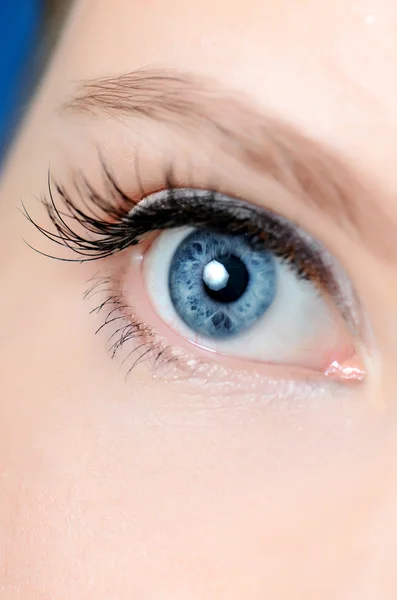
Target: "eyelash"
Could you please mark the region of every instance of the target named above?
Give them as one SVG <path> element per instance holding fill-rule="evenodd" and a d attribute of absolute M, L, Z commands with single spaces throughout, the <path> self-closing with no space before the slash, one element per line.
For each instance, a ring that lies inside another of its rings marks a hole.
<path fill-rule="evenodd" d="M 102 325 L 94 332 L 98 334 L 112 325 L 114 330 L 108 338 L 110 356 L 114 359 L 121 349 L 130 341 L 141 340 L 141 344 L 137 346 L 133 345 L 133 348 L 122 361 L 122 367 L 131 359 L 131 363 L 128 367 L 126 373 L 126 379 L 136 366 L 147 358 L 152 359 L 152 367 L 155 372 L 159 367 L 169 364 L 175 360 L 169 348 L 163 346 L 157 341 L 153 330 L 137 318 L 131 311 L 130 307 L 123 302 L 122 294 L 113 293 L 112 278 L 97 274 L 89 280 L 89 286 L 84 295 L 84 300 L 90 300 L 98 294 L 104 298 L 91 310 L 89 314 L 100 314 L 105 310 L 106 316 Z"/>
<path fill-rule="evenodd" d="M 142 242 L 151 233 L 161 230 L 183 226 L 206 227 L 238 235 L 245 234 L 252 245 L 264 246 L 293 267 L 298 277 L 309 280 L 315 285 L 320 293 L 326 292 L 334 297 L 349 322 L 349 307 L 345 306 L 338 288 L 337 279 L 322 257 L 321 250 L 298 233 L 288 221 L 270 211 L 253 206 L 244 201 L 224 195 L 220 192 L 180 187 L 174 179 L 172 168 L 166 171 L 158 201 L 148 203 L 144 200 L 150 195 L 139 182 L 139 194 L 130 196 L 122 190 L 102 159 L 106 194 L 100 194 L 80 172 L 74 179 L 74 192 L 78 198 L 77 202 L 63 185 L 52 179 L 48 172 L 48 194 L 42 201 L 53 227 L 53 231 L 43 227 L 32 218 L 22 203 L 22 212 L 41 234 L 56 244 L 74 253 L 76 258 L 48 255 L 35 248 L 40 254 L 67 262 L 88 262 L 106 259 Z M 84 298 L 91 299 L 100 294 L 102 300 L 90 313 L 102 314 L 107 310 L 106 317 L 96 333 L 112 326 L 113 330 L 109 338 L 111 356 L 115 357 L 129 341 L 134 341 L 133 348 L 122 361 L 123 366 L 131 358 L 127 376 L 137 364 L 150 358 L 154 369 L 176 362 L 181 367 L 186 365 L 186 359 L 182 360 L 177 351 L 164 343 L 157 334 L 134 314 L 133 309 L 124 302 L 122 294 L 114 283 L 113 278 L 97 274 L 90 281 Z M 150 191 L 151 199 L 156 195 L 156 191 Z M 57 196 L 62 207 L 58 207 Z M 194 361 L 190 361 L 190 372 Z"/>
<path fill-rule="evenodd" d="M 140 201 L 150 194 L 141 187 L 139 196 L 129 196 L 120 188 L 104 162 L 102 161 L 106 190 L 110 196 L 104 196 L 97 192 L 84 175 L 80 174 L 74 183 L 75 190 L 85 210 L 79 207 L 65 188 L 48 174 L 48 195 L 41 200 L 56 232 L 44 228 L 33 219 L 22 202 L 22 213 L 38 231 L 52 242 L 66 248 L 80 257 L 75 259 L 46 255 L 50 258 L 71 262 L 88 262 L 107 258 L 141 242 L 147 234 L 156 231 L 183 226 L 208 227 L 233 234 L 247 234 L 252 245 L 265 246 L 275 254 L 295 267 L 298 275 L 327 288 L 330 286 L 332 277 L 326 265 L 321 261 L 318 248 L 309 249 L 306 241 L 300 238 L 286 220 L 268 210 L 256 208 L 244 201 L 217 192 L 191 188 L 181 188 L 173 179 L 172 169 L 166 172 L 162 200 L 154 206 L 148 206 Z M 53 192 L 57 193 L 66 212 L 59 210 Z M 74 229 L 65 219 L 75 223 Z M 189 199 L 185 199 L 188 191 Z M 32 248 L 42 254 L 39 249 Z M 102 215 L 96 214 L 97 209 Z"/>

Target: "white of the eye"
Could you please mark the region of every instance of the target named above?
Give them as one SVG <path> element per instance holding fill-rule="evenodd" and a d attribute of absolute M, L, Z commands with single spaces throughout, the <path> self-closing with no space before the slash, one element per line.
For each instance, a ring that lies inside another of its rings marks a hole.
<path fill-rule="evenodd" d="M 218 291 L 226 287 L 229 279 L 229 274 L 224 265 L 217 260 L 213 260 L 204 267 L 203 274 L 203 278 L 204 282 L 210 289 L 214 291 Z"/>
<path fill-rule="evenodd" d="M 221 340 L 212 339 L 198 334 L 185 324 L 176 312 L 170 297 L 168 285 L 168 274 L 173 255 L 180 244 L 195 228 L 183 227 L 165 231 L 156 238 L 145 259 L 145 277 L 148 293 L 154 308 L 163 321 L 182 336 L 202 346 L 228 355 L 273 362 L 289 362 L 302 361 L 309 367 L 313 361 L 315 367 L 319 359 L 318 354 L 320 348 L 324 354 L 335 347 L 340 332 L 335 325 L 335 318 L 325 300 L 318 292 L 314 285 L 309 282 L 300 280 L 289 265 L 276 258 L 277 293 L 272 305 L 253 327 L 235 337 Z"/>

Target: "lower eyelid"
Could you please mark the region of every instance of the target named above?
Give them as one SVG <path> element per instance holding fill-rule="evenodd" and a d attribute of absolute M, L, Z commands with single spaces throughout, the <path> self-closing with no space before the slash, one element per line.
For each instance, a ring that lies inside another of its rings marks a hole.
<path fill-rule="evenodd" d="M 174 383 L 182 393 L 188 394 L 189 400 L 202 405 L 204 399 L 205 407 L 223 405 L 225 400 L 240 404 L 246 402 L 270 405 L 274 404 L 277 409 L 284 405 L 287 409 L 292 405 L 295 413 L 297 405 L 308 407 L 312 401 L 317 403 L 322 398 L 345 396 L 346 392 L 345 388 L 339 381 L 327 380 L 315 373 L 302 372 L 300 368 L 286 367 L 282 369 L 283 376 L 280 377 L 280 365 L 266 365 L 266 369 L 260 373 L 254 364 L 247 363 L 242 370 L 238 360 L 231 360 L 214 364 L 211 352 L 205 351 L 205 361 L 197 347 L 197 354 L 192 353 L 192 345 L 181 338 L 158 319 L 152 310 L 143 310 L 139 316 L 134 313 L 134 309 L 125 310 L 124 300 L 120 294 L 131 293 L 129 286 L 131 279 L 125 280 L 125 265 L 118 264 L 115 270 L 113 264 L 111 277 L 96 276 L 91 287 L 95 308 L 91 311 L 97 313 L 105 310 L 107 316 L 115 310 L 113 300 L 109 306 L 104 305 L 112 294 L 117 302 L 121 299 L 120 308 L 122 315 L 118 311 L 103 323 L 103 318 L 97 331 L 102 330 L 108 342 L 108 348 L 112 357 L 120 354 L 119 360 L 127 377 L 147 352 L 152 361 L 144 361 L 143 366 L 147 365 L 151 374 L 162 381 Z M 134 285 L 134 297 L 138 304 L 142 299 L 147 308 L 147 298 L 142 285 Z M 121 344 L 118 330 L 125 331 L 132 323 L 134 334 Z M 133 259 L 135 275 L 139 272 L 142 261 L 142 253 L 138 251 Z M 190 350 L 185 354 L 168 350 L 173 341 L 183 352 L 185 344 Z M 158 333 L 143 321 L 147 317 L 148 322 L 155 321 L 154 326 L 159 328 Z M 157 363 L 158 354 L 164 352 L 165 360 Z M 89 292 L 85 299 L 93 300 Z M 117 345 L 116 353 L 114 347 L 115 340 Z"/>

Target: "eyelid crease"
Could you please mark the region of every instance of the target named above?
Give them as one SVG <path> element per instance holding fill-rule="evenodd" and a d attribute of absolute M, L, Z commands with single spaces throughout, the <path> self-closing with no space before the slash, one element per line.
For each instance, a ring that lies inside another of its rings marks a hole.
<path fill-rule="evenodd" d="M 115 118 L 121 115 L 144 119 L 174 127 L 183 133 L 198 135 L 200 130 L 224 152 L 236 156 L 250 169 L 260 174 L 272 177 L 293 194 L 297 201 L 321 211 L 339 227 L 347 229 L 349 234 L 359 235 L 365 248 L 370 248 L 375 255 L 387 260 L 397 260 L 396 225 L 381 209 L 375 199 L 375 192 L 367 181 L 323 143 L 311 139 L 303 134 L 296 128 L 282 120 L 268 116 L 255 109 L 241 94 L 224 90 L 215 82 L 199 76 L 172 69 L 145 68 L 129 73 L 83 82 L 73 97 L 62 106 L 63 112 L 82 113 Z"/>

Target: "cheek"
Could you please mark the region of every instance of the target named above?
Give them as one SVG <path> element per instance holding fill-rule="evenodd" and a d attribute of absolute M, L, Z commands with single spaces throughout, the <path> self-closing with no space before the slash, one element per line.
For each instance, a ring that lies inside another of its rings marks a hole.
<path fill-rule="evenodd" d="M 109 355 L 88 314 L 90 308 L 81 300 L 87 273 L 76 283 L 74 277 L 57 276 L 55 271 L 32 273 L 40 282 L 29 300 L 36 318 L 14 306 L 14 319 L 6 320 L 0 417 L 0 566 L 0 589 L 4 597 L 96 599 L 161 597 L 204 598 L 242 598 L 260 596 L 287 597 L 292 584 L 298 598 L 335 598 L 347 575 L 354 572 L 350 551 L 371 510 L 376 482 L 359 479 L 369 461 L 353 449 L 354 430 L 346 423 L 357 420 L 346 404 L 330 399 L 327 411 L 321 403 L 312 412 L 298 404 L 290 413 L 275 403 L 273 409 L 246 396 L 219 397 L 217 403 L 209 402 L 207 393 L 185 394 L 137 369 L 126 382 Z M 364 435 L 356 443 L 370 454 L 373 447 Z M 328 548 L 326 557 L 318 548 Z"/>
<path fill-rule="evenodd" d="M 202 393 L 191 397 L 137 370 L 127 382 L 106 352 L 106 341 L 98 337 L 81 296 L 89 276 L 85 271 L 77 281 L 74 271 L 63 271 L 53 262 L 46 272 L 40 262 L 21 278 L 30 291 L 28 311 L 25 296 L 9 299 L 7 316 L 4 320 L 0 408 L 0 567 L 0 597 L 84 599 L 179 597 L 197 600 L 204 598 L 245 598 L 265 595 L 287 597 L 292 585 L 297 595 L 309 599 L 335 597 L 348 576 L 356 570 L 350 553 L 372 509 L 375 482 L 358 478 L 367 462 L 352 449 L 353 429 L 346 429 L 350 416 L 345 404 L 340 414 L 320 407 L 300 420 L 278 407 L 270 410 L 262 403 L 237 396 L 231 399 L 221 396 L 216 406 Z M 132 289 L 143 308 L 156 318 L 136 277 Z M 338 432 L 342 439 L 326 437 L 329 431 Z M 372 447 L 365 438 L 368 454 Z M 318 548 L 328 548 L 326 556 Z"/>
<path fill-rule="evenodd" d="M 24 591 L 21 597 L 109 599 L 109 589 L 114 597 L 180 597 L 198 599 L 205 597 L 246 598 L 249 590 L 253 599 L 259 590 L 274 597 L 287 597 L 293 583 L 298 596 L 310 599 L 336 597 L 347 576 L 356 574 L 351 555 L 358 531 L 363 528 L 375 497 L 355 473 L 358 464 L 353 460 L 341 470 L 337 453 L 328 451 L 312 437 L 319 459 L 309 458 L 309 444 L 296 434 L 297 419 L 280 425 L 280 413 L 265 412 L 263 407 L 251 413 L 252 420 L 242 417 L 241 407 L 226 407 L 220 410 L 190 410 L 187 397 L 185 409 L 172 410 L 166 390 L 153 387 L 130 394 L 129 402 L 120 396 L 117 402 L 106 380 L 97 375 L 97 382 L 64 397 L 49 397 L 37 419 L 31 421 L 28 439 L 19 445 L 18 464 L 9 448 L 1 447 L 8 464 L 0 478 L 0 553 L 7 557 L 7 572 L 0 579 L 7 598 L 13 598 L 16 589 Z M 327 425 L 338 429 L 338 421 L 331 411 L 321 420 L 301 421 L 301 427 L 321 430 Z M 340 447 L 340 458 L 350 453 Z M 140 386 L 138 378 L 131 383 Z"/>

